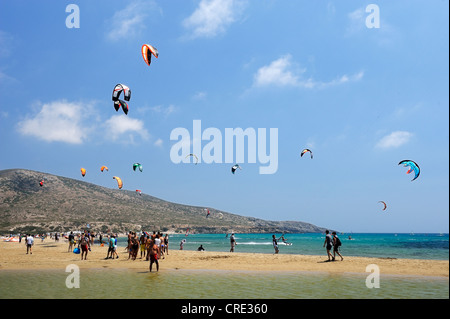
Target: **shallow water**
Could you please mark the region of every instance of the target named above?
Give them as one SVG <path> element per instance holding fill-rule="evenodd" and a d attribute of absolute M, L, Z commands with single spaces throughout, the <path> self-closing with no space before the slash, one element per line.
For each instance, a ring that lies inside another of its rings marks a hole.
<path fill-rule="evenodd" d="M 89 299 L 93 298 L 106 299 L 247 299 L 429 299 L 449 299 L 449 278 L 422 277 L 381 275 L 379 288 L 369 289 L 366 285 L 366 274 L 347 274 L 339 275 L 316 272 L 268 272 L 189 270 L 162 270 L 158 273 L 125 269 L 81 269 L 80 274 L 80 288 L 70 288 L 66 287 L 66 280 L 71 273 L 58 270 L 40 270 L 36 271 L 26 270 L 0 270 L 0 290 L 2 299 L 53 299 Z"/>

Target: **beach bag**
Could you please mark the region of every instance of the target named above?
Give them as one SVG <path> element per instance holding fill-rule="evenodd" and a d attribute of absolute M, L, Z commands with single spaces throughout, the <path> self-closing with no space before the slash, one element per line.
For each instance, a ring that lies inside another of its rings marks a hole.
<path fill-rule="evenodd" d="M 78 247 L 74 249 L 73 252 L 73 253 L 78 254 L 80 254 L 80 250 Z"/>

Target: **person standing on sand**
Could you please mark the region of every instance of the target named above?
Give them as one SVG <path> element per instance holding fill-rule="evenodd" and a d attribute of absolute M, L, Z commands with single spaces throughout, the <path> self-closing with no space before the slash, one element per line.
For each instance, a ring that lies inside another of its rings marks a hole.
<path fill-rule="evenodd" d="M 68 251 L 68 252 L 72 252 L 74 243 L 74 236 L 72 230 L 68 237 L 69 244 Z"/>
<path fill-rule="evenodd" d="M 332 244 L 332 239 L 330 233 L 329 235 L 329 230 L 326 230 L 326 234 L 325 239 L 323 246 L 324 247 L 326 246 L 327 253 L 328 257 L 328 261 L 332 261 L 333 256 L 332 256 L 331 252 Z"/>
<path fill-rule="evenodd" d="M 142 234 L 139 241 L 140 241 L 140 258 L 141 260 L 144 256 L 145 258 L 146 250 L 146 237 L 144 232 L 142 232 Z"/>
<path fill-rule="evenodd" d="M 336 253 L 341 257 L 341 261 L 343 261 L 343 258 L 339 251 L 339 249 L 342 244 L 335 231 L 332 232 L 333 238 L 333 260 L 335 260 Z"/>
<path fill-rule="evenodd" d="M 81 260 L 83 260 L 83 254 L 84 256 L 84 260 L 86 260 L 88 252 L 88 249 L 90 249 L 90 243 L 89 238 L 87 234 L 82 234 L 81 237 L 79 245 L 81 248 Z"/>
<path fill-rule="evenodd" d="M 235 237 L 233 232 L 230 237 L 230 246 L 231 244 L 230 252 L 234 252 L 234 247 L 235 249 L 236 242 Z"/>
<path fill-rule="evenodd" d="M 28 234 L 26 238 L 27 254 L 29 253 L 32 254 L 32 247 L 34 244 L 34 238 L 30 235 L 32 234 Z"/>
<path fill-rule="evenodd" d="M 146 241 L 145 244 L 147 252 L 146 261 L 149 261 L 150 257 L 150 254 L 151 248 L 153 244 L 153 240 L 152 240 L 150 235 L 147 235 Z"/>
<path fill-rule="evenodd" d="M 150 264 L 149 269 L 151 273 L 152 269 L 153 263 L 156 263 L 157 271 L 159 271 L 159 267 L 158 256 L 160 253 L 160 248 L 153 240 L 153 245 L 151 246 L 150 253 Z"/>

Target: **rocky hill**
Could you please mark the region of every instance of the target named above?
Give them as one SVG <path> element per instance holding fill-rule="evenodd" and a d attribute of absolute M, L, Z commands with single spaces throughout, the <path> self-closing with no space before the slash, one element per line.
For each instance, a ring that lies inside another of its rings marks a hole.
<path fill-rule="evenodd" d="M 24 169 L 0 170 L 0 234 L 24 232 L 38 233 L 45 232 L 61 232 L 86 229 L 87 223 L 93 231 L 122 233 L 130 231 L 140 231 L 185 232 L 189 226 L 191 232 L 204 233 L 228 233 L 232 231 L 243 233 L 267 232 L 274 233 L 294 233 L 323 232 L 324 228 L 307 223 L 296 221 L 269 221 L 256 218 L 246 217 L 209 208 L 210 216 L 206 217 L 204 207 L 189 206 L 166 201 L 144 194 L 140 195 L 131 191 L 107 188 L 78 180 Z M 44 187 L 38 184 L 45 175 Z"/>

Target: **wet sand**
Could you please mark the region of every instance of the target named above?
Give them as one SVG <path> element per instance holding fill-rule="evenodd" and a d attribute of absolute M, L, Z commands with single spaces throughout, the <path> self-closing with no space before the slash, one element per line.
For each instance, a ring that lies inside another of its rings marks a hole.
<path fill-rule="evenodd" d="M 305 271 L 324 272 L 340 274 L 349 273 L 365 273 L 368 265 L 374 264 L 378 266 L 381 274 L 443 277 L 449 277 L 449 260 L 393 259 L 358 257 L 349 257 L 345 256 L 342 262 L 339 257 L 333 262 L 327 262 L 327 256 L 294 255 L 247 253 L 206 252 L 171 250 L 169 246 L 169 254 L 159 261 L 161 272 L 167 269 L 200 270 L 233 270 L 258 271 Z M 97 244 L 93 246 L 87 256 L 87 260 L 81 260 L 81 256 L 68 251 L 68 243 L 64 241 L 56 242 L 47 239 L 43 244 L 37 239 L 32 249 L 32 254 L 26 254 L 26 247 L 24 242 L 0 242 L 0 271 L 6 269 L 12 270 L 31 269 L 41 270 L 46 269 L 64 269 L 70 264 L 77 264 L 81 269 L 86 268 L 107 269 L 116 268 L 149 270 L 149 262 L 144 259 L 140 259 L 140 251 L 136 260 L 128 259 L 128 254 L 123 247 L 118 247 L 119 259 L 105 259 L 107 252 L 107 247 L 101 247 Z M 157 270 L 154 265 L 153 271 Z"/>

